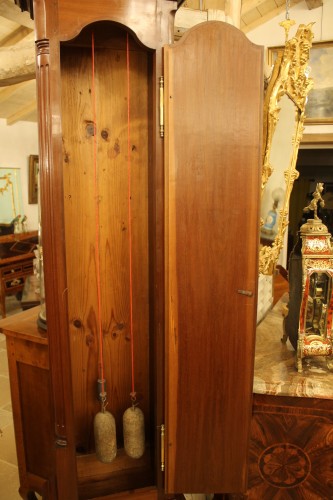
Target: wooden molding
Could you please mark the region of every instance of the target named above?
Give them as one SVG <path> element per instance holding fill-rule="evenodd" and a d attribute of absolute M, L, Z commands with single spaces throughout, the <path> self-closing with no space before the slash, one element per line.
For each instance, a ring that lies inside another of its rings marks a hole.
<path fill-rule="evenodd" d="M 7 125 L 11 125 L 20 120 L 24 119 L 24 118 L 37 110 L 37 105 L 36 100 L 32 100 L 13 114 L 11 116 L 7 117 Z"/>
<path fill-rule="evenodd" d="M 312 144 L 316 145 L 321 144 L 330 145 L 328 144 L 332 144 L 333 147 L 333 133 L 322 133 L 318 134 L 304 134 L 301 141 L 301 145 L 305 145 Z"/>

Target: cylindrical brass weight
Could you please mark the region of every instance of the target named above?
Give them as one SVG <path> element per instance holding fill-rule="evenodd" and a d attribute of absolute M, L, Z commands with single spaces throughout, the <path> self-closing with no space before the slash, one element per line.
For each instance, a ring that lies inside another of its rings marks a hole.
<path fill-rule="evenodd" d="M 134 406 L 129 408 L 124 412 L 123 417 L 123 427 L 124 445 L 125 451 L 128 456 L 132 458 L 140 458 L 144 454 L 145 446 L 144 414 L 140 408 Z"/>
<path fill-rule="evenodd" d="M 95 445 L 96 455 L 97 459 L 104 463 L 109 463 L 113 461 L 117 453 L 116 430 L 115 420 L 112 414 L 107 411 L 96 413 L 94 420 L 94 429 Z"/>

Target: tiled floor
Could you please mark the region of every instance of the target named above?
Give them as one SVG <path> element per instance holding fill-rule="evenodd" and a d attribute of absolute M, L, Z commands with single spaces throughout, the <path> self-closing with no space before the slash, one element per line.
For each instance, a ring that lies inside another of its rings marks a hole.
<path fill-rule="evenodd" d="M 21 498 L 18 492 L 19 484 L 14 431 L 12 413 L 8 368 L 6 346 L 5 336 L 0 333 L 0 429 L 1 433 L 0 440 L 0 498 L 8 500 L 19 500 Z M 6 302 L 7 316 L 21 311 L 19 302 L 13 297 L 7 297 Z"/>

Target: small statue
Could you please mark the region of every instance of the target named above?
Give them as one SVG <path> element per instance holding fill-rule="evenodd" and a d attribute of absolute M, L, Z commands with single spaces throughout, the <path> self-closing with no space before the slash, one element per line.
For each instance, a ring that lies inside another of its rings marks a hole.
<path fill-rule="evenodd" d="M 308 212 L 312 210 L 314 211 L 314 219 L 318 220 L 319 218 L 317 214 L 318 204 L 323 208 L 325 205 L 325 203 L 321 195 L 322 192 L 324 188 L 324 184 L 322 183 L 317 183 L 316 188 L 316 189 L 313 193 L 312 192 L 313 198 L 309 204 L 309 205 L 304 208 L 303 211 L 307 213 Z"/>

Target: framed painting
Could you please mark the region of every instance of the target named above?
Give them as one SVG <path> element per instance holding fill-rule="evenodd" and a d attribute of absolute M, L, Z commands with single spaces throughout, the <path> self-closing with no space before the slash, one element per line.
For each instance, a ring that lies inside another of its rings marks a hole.
<path fill-rule="evenodd" d="M 314 87 L 309 93 L 305 111 L 306 116 L 305 123 L 310 124 L 333 124 L 333 41 L 314 43 L 310 49 L 309 64 L 309 75 L 314 81 Z M 278 53 L 283 50 L 283 47 L 268 47 L 268 64 L 273 65 Z"/>
<path fill-rule="evenodd" d="M 38 187 L 39 163 L 39 159 L 38 155 L 29 155 L 29 175 L 28 196 L 28 200 L 29 204 L 38 204 Z"/>

